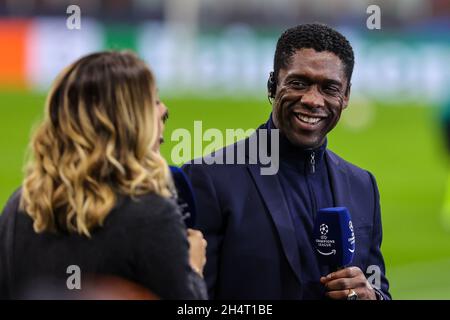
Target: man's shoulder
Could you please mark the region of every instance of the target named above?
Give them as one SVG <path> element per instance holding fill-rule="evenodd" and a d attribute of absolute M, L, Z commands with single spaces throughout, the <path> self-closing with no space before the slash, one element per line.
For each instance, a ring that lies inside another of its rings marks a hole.
<path fill-rule="evenodd" d="M 233 168 L 243 169 L 248 164 L 261 164 L 261 154 L 264 153 L 266 157 L 270 157 L 270 135 L 267 123 L 263 123 L 253 132 L 245 138 L 218 149 L 204 156 L 196 158 L 184 164 L 183 167 L 188 167 L 194 165 L 206 168 L 206 167 L 216 169 L 219 167 L 228 169 Z M 264 149 L 263 153 L 260 149 Z"/>
<path fill-rule="evenodd" d="M 213 170 L 225 167 L 225 168 L 240 167 L 244 164 L 248 164 L 251 157 L 248 151 L 251 136 L 244 139 L 238 141 L 216 150 L 211 153 L 201 157 L 198 157 L 184 164 L 183 168 L 194 166 L 199 167 L 203 169 L 210 168 Z"/>
<path fill-rule="evenodd" d="M 194 159 L 183 165 L 183 170 L 186 172 L 193 172 L 206 174 L 212 178 L 217 177 L 228 176 L 240 173 L 243 170 L 247 170 L 248 165 L 254 163 L 258 163 L 258 160 L 252 159 L 249 146 L 252 142 L 252 136 L 251 136 L 219 149 L 212 153 L 205 156 Z M 360 167 L 348 161 L 329 149 L 326 150 L 330 162 L 352 178 L 361 180 L 366 183 L 369 182 L 373 183 L 374 179 L 373 175 L 366 169 Z"/>
<path fill-rule="evenodd" d="M 362 179 L 365 181 L 368 181 L 373 179 L 373 175 L 366 169 L 360 167 L 346 160 L 332 151 L 328 149 L 327 148 L 327 153 L 329 158 L 333 164 L 337 166 L 347 174 L 351 177 L 355 178 Z"/>

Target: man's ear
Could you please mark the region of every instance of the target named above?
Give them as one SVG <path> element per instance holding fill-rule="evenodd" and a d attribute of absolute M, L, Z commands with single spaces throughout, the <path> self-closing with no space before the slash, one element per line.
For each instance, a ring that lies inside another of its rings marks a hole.
<path fill-rule="evenodd" d="M 351 83 L 349 83 L 346 88 L 343 100 L 343 109 L 345 109 L 348 105 L 350 96 L 351 88 Z"/>
<path fill-rule="evenodd" d="M 273 101 L 275 97 L 277 84 L 276 83 L 274 75 L 274 71 L 270 72 L 269 77 L 267 83 L 268 99 L 270 104 L 273 104 Z"/>

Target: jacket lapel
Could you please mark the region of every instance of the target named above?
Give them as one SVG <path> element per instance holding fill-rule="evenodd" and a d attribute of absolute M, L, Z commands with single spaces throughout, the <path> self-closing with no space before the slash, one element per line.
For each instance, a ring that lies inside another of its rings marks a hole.
<path fill-rule="evenodd" d="M 352 203 L 349 178 L 344 170 L 343 165 L 341 161 L 335 154 L 328 150 L 326 150 L 326 159 L 330 178 L 331 188 L 334 199 L 334 206 L 342 206 L 351 207 Z"/>
<path fill-rule="evenodd" d="M 300 284 L 300 260 L 295 232 L 293 224 L 281 187 L 279 180 L 277 175 L 261 175 L 260 171 L 261 167 L 258 165 L 248 165 L 249 170 L 261 195 L 263 200 L 267 207 L 280 237 L 283 249 L 289 263 Z"/>

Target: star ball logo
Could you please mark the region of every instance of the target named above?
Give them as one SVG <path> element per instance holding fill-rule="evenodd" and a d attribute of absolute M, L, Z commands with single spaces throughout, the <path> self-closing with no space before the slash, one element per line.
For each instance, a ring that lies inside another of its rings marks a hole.
<path fill-rule="evenodd" d="M 320 233 L 324 236 L 326 236 L 328 232 L 328 226 L 325 224 L 321 224 L 319 228 Z"/>

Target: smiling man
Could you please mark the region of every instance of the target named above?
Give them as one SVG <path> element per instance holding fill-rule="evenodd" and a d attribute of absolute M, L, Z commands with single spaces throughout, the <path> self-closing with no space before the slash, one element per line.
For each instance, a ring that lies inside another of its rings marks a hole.
<path fill-rule="evenodd" d="M 323 145 L 327 133 L 333 129 L 339 120 L 342 110 L 347 107 L 350 89 L 349 81 L 353 65 L 346 67 L 339 57 L 334 53 L 327 51 L 317 51 L 312 48 L 302 48 L 291 53 L 289 47 L 281 47 L 277 52 L 275 64 L 275 70 L 270 76 L 269 82 L 270 98 L 275 98 L 273 120 L 274 124 L 278 127 L 289 141 L 296 146 L 303 148 L 314 148 Z M 342 59 L 354 60 L 350 50 Z"/>
<path fill-rule="evenodd" d="M 279 135 L 270 134 L 270 140 L 279 137 L 278 147 L 270 152 L 279 152 L 279 169 L 276 174 L 264 176 L 259 169 L 263 165 L 250 159 L 244 164 L 227 165 L 187 164 L 184 169 L 191 179 L 197 198 L 197 226 L 204 234 L 208 242 L 205 275 L 211 299 L 351 299 L 390 299 L 383 258 L 380 250 L 382 234 L 379 194 L 374 177 L 368 172 L 349 163 L 327 149 L 327 134 L 335 127 L 348 103 L 350 95 L 350 82 L 354 64 L 354 54 L 351 46 L 344 36 L 327 26 L 318 24 L 306 24 L 289 29 L 282 34 L 278 41 L 274 61 L 274 70 L 270 75 L 268 83 L 268 95 L 272 105 L 272 116 L 256 131 L 279 129 Z M 318 209 L 345 205 L 351 213 L 356 240 L 356 249 L 352 266 L 335 271 L 319 263 L 312 244 L 313 222 Z M 234 156 L 238 148 L 254 149 L 255 137 L 250 138 L 220 150 L 215 155 Z M 258 141 L 256 148 L 264 147 L 264 142 Z"/>

